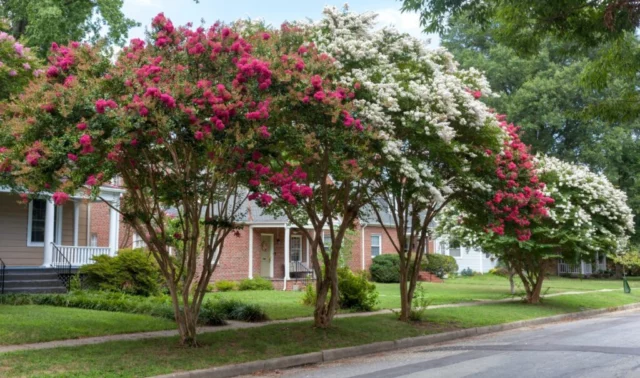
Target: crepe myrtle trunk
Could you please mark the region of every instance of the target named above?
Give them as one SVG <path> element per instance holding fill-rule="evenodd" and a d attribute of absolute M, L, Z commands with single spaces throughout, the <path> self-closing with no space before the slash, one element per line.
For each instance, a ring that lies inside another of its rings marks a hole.
<path fill-rule="evenodd" d="M 316 275 L 316 300 L 314 312 L 314 326 L 323 329 L 330 327 L 333 319 L 339 307 L 339 294 L 338 277 L 337 272 L 341 246 L 349 223 L 341 223 L 334 232 L 331 232 L 332 240 L 330 249 L 327 251 L 323 243 L 323 227 L 319 226 L 315 228 L 311 243 L 312 251 L 311 257 L 314 271 Z"/>
<path fill-rule="evenodd" d="M 534 304 L 540 303 L 542 287 L 544 281 L 546 268 L 549 263 L 547 260 L 537 256 L 527 256 L 518 261 L 514 261 L 512 262 L 514 269 L 522 281 L 526 295 L 525 299 L 527 303 Z"/>

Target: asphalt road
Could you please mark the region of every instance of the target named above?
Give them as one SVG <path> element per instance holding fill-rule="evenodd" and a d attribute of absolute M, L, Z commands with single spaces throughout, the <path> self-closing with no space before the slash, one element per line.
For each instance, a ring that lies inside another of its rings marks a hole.
<path fill-rule="evenodd" d="M 640 310 L 636 310 L 605 315 L 585 320 L 527 328 L 471 338 L 463 341 L 444 343 L 431 347 L 422 347 L 307 367 L 262 374 L 261 377 L 349 378 L 442 377 L 503 377 L 507 378 L 552 377 L 608 378 L 613 377 L 640 377 Z"/>

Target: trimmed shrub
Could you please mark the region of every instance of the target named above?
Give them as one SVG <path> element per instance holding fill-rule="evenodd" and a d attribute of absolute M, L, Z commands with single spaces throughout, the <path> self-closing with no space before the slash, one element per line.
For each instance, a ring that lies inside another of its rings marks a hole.
<path fill-rule="evenodd" d="M 359 311 L 371 311 L 378 304 L 378 293 L 375 284 L 369 282 L 366 272 L 364 271 L 355 274 L 347 267 L 338 268 L 339 304 L 342 309 L 351 309 Z"/>
<path fill-rule="evenodd" d="M 240 301 L 231 299 L 222 299 L 211 302 L 211 310 L 223 318 L 226 319 L 251 322 L 259 322 L 268 320 L 268 317 L 262 308 L 258 305 L 244 303 Z"/>
<path fill-rule="evenodd" d="M 238 290 L 242 291 L 257 290 L 273 290 L 273 285 L 271 281 L 267 279 L 261 277 L 257 277 L 252 279 L 245 279 L 240 282 L 238 286 Z"/>
<path fill-rule="evenodd" d="M 440 278 L 442 278 L 446 275 L 451 275 L 456 273 L 459 269 L 456 261 L 453 257 L 445 255 L 437 254 L 428 254 L 423 261 L 421 265 L 421 269 L 428 272 L 434 274 Z"/>
<path fill-rule="evenodd" d="M 507 268 L 498 266 L 498 267 L 491 269 L 490 269 L 488 273 L 491 274 L 502 277 L 507 277 L 509 276 L 509 272 Z"/>
<path fill-rule="evenodd" d="M 371 276 L 373 281 L 381 283 L 400 283 L 400 257 L 396 254 L 383 254 L 375 257 L 372 261 L 370 269 Z"/>
<path fill-rule="evenodd" d="M 470 277 L 474 276 L 475 274 L 475 273 L 470 267 L 464 269 L 460 272 L 461 276 Z"/>
<path fill-rule="evenodd" d="M 236 289 L 236 283 L 233 281 L 225 280 L 222 280 L 215 282 L 215 289 L 218 291 L 223 292 L 232 291 Z"/>
<path fill-rule="evenodd" d="M 84 278 L 84 283 L 85 287 L 90 289 L 117 292 L 136 295 L 149 296 L 156 295 L 160 293 L 162 278 L 160 271 L 154 259 L 148 253 L 141 249 L 125 249 L 119 251 L 117 256 L 113 257 L 104 255 L 94 257 L 94 263 L 80 268 L 79 272 Z"/>

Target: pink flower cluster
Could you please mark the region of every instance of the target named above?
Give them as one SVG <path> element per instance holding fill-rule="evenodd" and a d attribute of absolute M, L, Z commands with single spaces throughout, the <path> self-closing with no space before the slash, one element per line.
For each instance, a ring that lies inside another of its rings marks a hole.
<path fill-rule="evenodd" d="M 540 183 L 536 174 L 532 158 L 528 151 L 528 147 L 520 140 L 517 127 L 504 121 L 504 116 L 498 116 L 501 127 L 507 132 L 508 138 L 504 141 L 503 152 L 495 156 L 496 172 L 500 188 L 495 192 L 493 198 L 486 203 L 495 220 L 488 228 L 498 235 L 504 235 L 506 226 L 514 227 L 516 238 L 520 241 L 530 240 L 531 234 L 530 226 L 533 220 L 549 216 L 547 206 L 555 201 L 543 193 L 544 183 Z M 491 156 L 491 150 L 486 155 Z"/>
<path fill-rule="evenodd" d="M 40 160 L 44 158 L 43 145 L 41 141 L 36 141 L 26 152 L 26 161 L 29 165 L 34 167 L 38 165 Z"/>
<path fill-rule="evenodd" d="M 82 149 L 81 154 L 86 155 L 91 153 L 94 152 L 94 148 L 92 144 L 92 140 L 91 136 L 87 134 L 83 134 L 79 139 L 79 143 L 82 147 Z"/>
<path fill-rule="evenodd" d="M 109 108 L 114 109 L 118 107 L 117 103 L 115 101 L 111 100 L 100 99 L 95 102 L 95 104 L 96 112 L 100 114 L 104 114 L 106 109 Z"/>
<path fill-rule="evenodd" d="M 52 196 L 55 205 L 57 206 L 61 206 L 65 204 L 69 199 L 70 198 L 68 194 L 63 192 L 55 192 Z"/>

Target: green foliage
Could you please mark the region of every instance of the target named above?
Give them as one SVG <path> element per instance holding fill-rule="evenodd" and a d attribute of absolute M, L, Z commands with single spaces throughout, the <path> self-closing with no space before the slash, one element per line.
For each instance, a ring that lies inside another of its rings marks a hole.
<path fill-rule="evenodd" d="M 236 290 L 237 286 L 235 282 L 233 281 L 225 280 L 215 281 L 215 289 L 218 291 L 223 292 Z"/>
<path fill-rule="evenodd" d="M 308 283 L 305 288 L 301 301 L 303 305 L 310 306 L 315 306 L 317 298 L 317 294 L 315 289 L 315 285 Z"/>
<path fill-rule="evenodd" d="M 427 293 L 425 286 L 419 283 L 414 293 L 411 310 L 409 314 L 409 320 L 418 322 L 424 320 L 424 315 L 428 307 L 432 302 L 432 300 L 428 298 Z"/>
<path fill-rule="evenodd" d="M 428 254 L 424 259 L 421 265 L 421 270 L 429 272 L 436 275 L 440 278 L 442 278 L 446 275 L 452 275 L 458 272 L 458 266 L 456 261 L 453 257 L 445 255 L 437 254 Z"/>
<path fill-rule="evenodd" d="M 271 281 L 262 277 L 256 277 L 252 279 L 245 279 L 241 281 L 238 285 L 238 290 L 242 291 L 257 290 L 274 290 L 273 285 Z"/>
<path fill-rule="evenodd" d="M 224 319 L 252 322 L 261 322 L 269 319 L 264 310 L 258 304 L 248 304 L 237 300 L 229 299 L 222 299 L 214 301 L 208 300 L 205 303 L 212 313 L 216 314 Z"/>
<path fill-rule="evenodd" d="M 622 266 L 624 270 L 626 275 L 635 276 L 640 275 L 640 250 L 634 249 L 622 254 L 613 257 L 613 262 Z"/>
<path fill-rule="evenodd" d="M 383 254 L 375 257 L 372 261 L 370 268 L 371 277 L 373 281 L 383 283 L 396 283 L 400 282 L 400 257 L 396 254 Z"/>
<path fill-rule="evenodd" d="M 347 267 L 342 267 L 338 269 L 339 304 L 342 309 L 350 309 L 360 311 L 372 311 L 377 304 L 379 295 L 374 284 L 369 281 L 366 272 L 363 271 L 355 274 Z"/>
<path fill-rule="evenodd" d="M 44 57 L 52 41 L 61 44 L 71 41 L 77 41 L 86 40 L 95 41 L 100 38 L 105 38 L 109 44 L 113 43 L 120 45 L 124 44 L 129 28 L 140 25 L 135 20 L 126 18 L 122 11 L 123 0 L 102 0 L 98 1 L 86 0 L 71 1 L 31 0 L 2 0 L 0 4 L 0 17 L 7 17 L 11 23 L 10 32 L 15 38 L 23 38 L 31 46 L 39 48 L 39 54 Z"/>
<path fill-rule="evenodd" d="M 93 264 L 86 265 L 81 268 L 79 272 L 85 276 L 85 283 L 88 288 L 92 289 L 112 291 L 117 291 L 129 294 L 148 296 L 159 294 L 162 280 L 159 269 L 154 259 L 146 251 L 139 249 L 126 249 L 119 251 L 117 256 L 113 257 L 105 255 L 95 257 Z"/>
<path fill-rule="evenodd" d="M 407 11 L 416 11 L 420 13 L 422 26 L 428 31 L 442 33 L 448 29 L 447 21 L 460 16 L 464 23 L 477 25 L 481 27 L 498 26 L 497 38 L 522 52 L 535 53 L 541 40 L 551 37 L 570 41 L 580 47 L 589 47 L 622 37 L 626 32 L 634 32 L 639 25 L 640 17 L 640 9 L 633 5 L 614 5 L 612 1 L 568 0 L 564 1 L 550 0 L 539 0 L 535 1 L 521 0 L 504 1 L 500 0 L 472 0 L 468 1 L 452 0 L 403 0 L 402 10 Z"/>
<path fill-rule="evenodd" d="M 507 277 L 509 276 L 509 272 L 507 268 L 503 267 L 498 267 L 490 269 L 488 273 L 494 275 L 502 277 Z"/>

